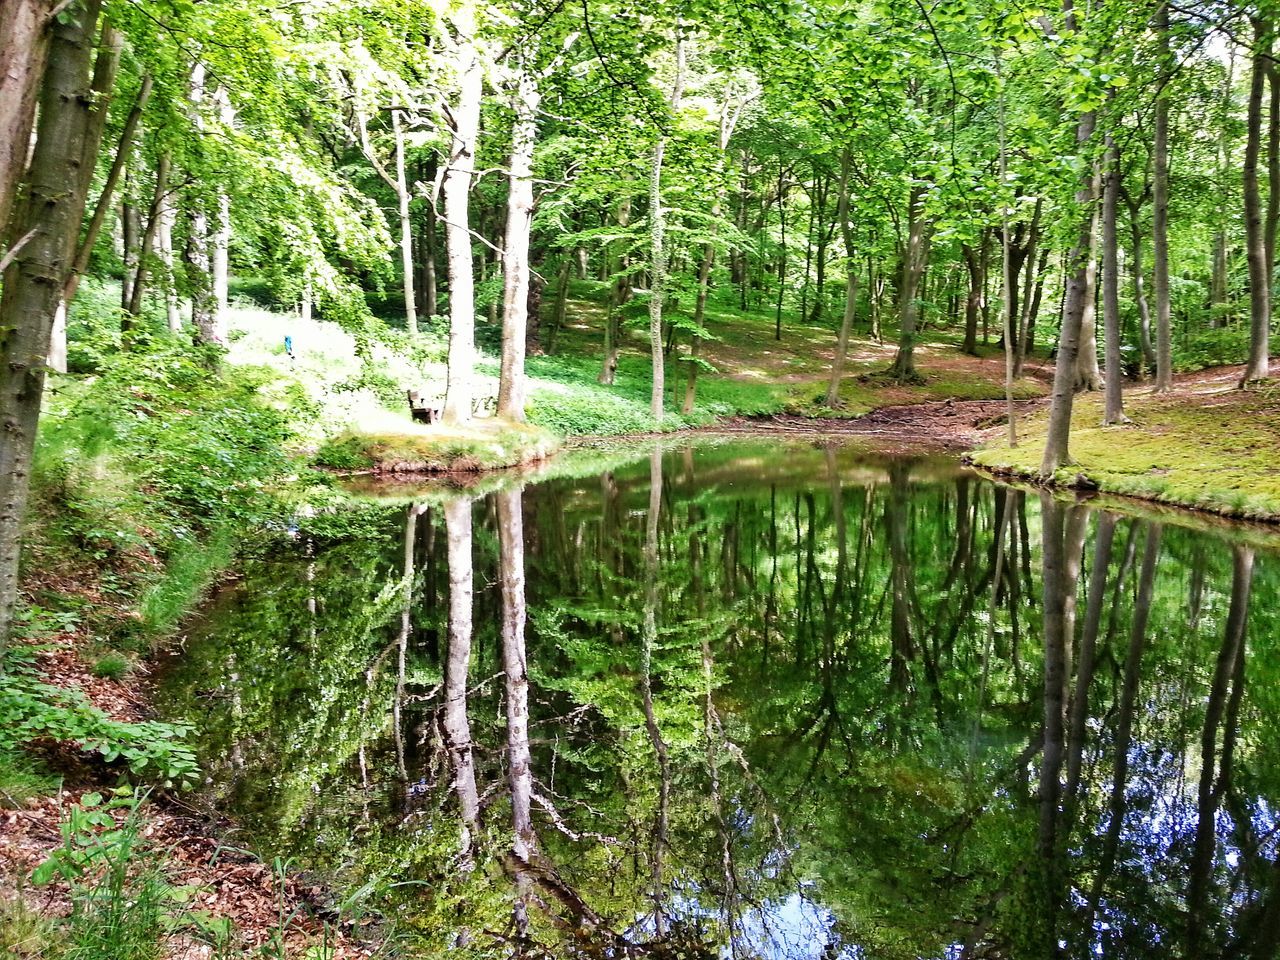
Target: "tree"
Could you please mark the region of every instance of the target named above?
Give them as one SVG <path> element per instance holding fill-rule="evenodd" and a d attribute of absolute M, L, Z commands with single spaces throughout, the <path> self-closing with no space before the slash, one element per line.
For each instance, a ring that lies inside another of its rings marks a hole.
<path fill-rule="evenodd" d="M 32 458 L 43 396 L 49 342 L 61 292 L 72 270 L 75 243 L 86 204 L 83 165 L 97 157 L 101 133 L 91 89 L 111 86 L 106 74 L 113 74 L 119 50 L 113 49 L 109 24 L 101 30 L 105 44 L 97 49 L 99 76 L 91 75 L 100 10 L 99 0 L 82 0 L 69 6 L 51 27 L 49 62 L 40 93 L 40 116 L 30 166 L 24 181 L 24 199 L 15 211 L 11 235 L 32 238 L 14 252 L 6 272 L 0 302 L 0 425 L 6 440 L 0 447 L 0 644 L 8 640 L 17 599 L 21 529 L 30 482 Z"/>

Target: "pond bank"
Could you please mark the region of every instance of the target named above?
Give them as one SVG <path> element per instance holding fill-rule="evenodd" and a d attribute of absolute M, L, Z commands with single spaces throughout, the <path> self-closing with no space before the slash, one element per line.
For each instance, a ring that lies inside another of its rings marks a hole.
<path fill-rule="evenodd" d="M 1280 447 L 1280 393 L 1273 384 L 1242 391 L 1237 385 L 1244 367 L 1230 366 L 1176 376 L 1173 390 L 1156 395 L 1148 384 L 1127 388 L 1125 401 L 1129 424 L 1102 426 L 1102 394 L 1081 394 L 1074 405 L 1070 450 L 1074 462 L 1056 473 L 1052 485 L 1105 493 L 1208 512 L 1233 519 L 1280 523 L 1280 464 L 1275 456 Z M 992 431 L 967 457 L 970 462 L 995 477 L 1040 482 L 1039 469 L 1047 425 L 1047 413 L 1042 408 L 1019 420 L 1020 444 L 1011 450 L 1000 431 Z"/>

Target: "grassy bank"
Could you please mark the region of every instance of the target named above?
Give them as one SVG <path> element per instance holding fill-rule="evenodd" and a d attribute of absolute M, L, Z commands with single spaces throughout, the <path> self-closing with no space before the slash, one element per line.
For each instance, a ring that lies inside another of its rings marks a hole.
<path fill-rule="evenodd" d="M 1273 385 L 1247 391 L 1238 390 L 1239 368 L 1229 367 L 1179 377 L 1172 392 L 1157 396 L 1147 387 L 1135 387 L 1126 395 L 1126 408 L 1131 424 L 1103 427 L 1101 394 L 1079 396 L 1074 407 L 1070 450 L 1074 463 L 1060 470 L 1053 480 L 1062 485 L 1096 488 L 1109 493 L 1204 510 L 1229 517 L 1280 521 L 1280 470 L 1274 453 L 1280 448 L 1280 393 Z M 1031 478 L 1037 474 L 1044 447 L 1048 411 L 1040 411 L 1020 424 L 1021 442 L 1015 450 L 998 440 L 973 453 L 973 462 L 996 473 Z"/>

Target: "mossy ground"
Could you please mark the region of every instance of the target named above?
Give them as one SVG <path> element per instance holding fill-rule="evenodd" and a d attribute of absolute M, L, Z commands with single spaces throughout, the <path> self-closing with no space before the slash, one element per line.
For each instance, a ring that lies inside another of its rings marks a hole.
<path fill-rule="evenodd" d="M 1280 383 L 1246 391 L 1235 389 L 1237 368 L 1224 368 L 1177 380 L 1174 392 L 1158 396 L 1145 386 L 1127 391 L 1126 410 L 1132 423 L 1121 426 L 1102 426 L 1102 398 L 1100 394 L 1078 396 L 1074 407 L 1070 451 L 1074 463 L 1054 477 L 1061 484 L 1079 484 L 1082 479 L 1105 492 L 1205 510 L 1233 517 L 1280 521 Z M 973 456 L 974 463 L 996 471 L 1031 477 L 1038 471 L 1044 445 L 1048 413 L 1040 411 L 1020 423 L 1021 443 L 1013 450 L 1003 440 L 994 441 Z"/>
<path fill-rule="evenodd" d="M 465 427 L 407 425 L 397 432 L 343 433 L 326 443 L 316 454 L 316 462 L 337 469 L 383 473 L 406 473 L 473 472 L 515 466 L 544 460 L 558 449 L 559 441 L 553 434 L 539 427 L 492 418 L 477 419 Z"/>

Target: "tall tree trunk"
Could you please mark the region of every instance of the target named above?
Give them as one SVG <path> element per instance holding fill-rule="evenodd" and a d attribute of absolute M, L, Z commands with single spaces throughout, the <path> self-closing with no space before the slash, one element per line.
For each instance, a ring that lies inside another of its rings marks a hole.
<path fill-rule="evenodd" d="M 856 316 L 857 290 L 859 277 L 850 210 L 850 184 L 851 162 L 850 152 L 847 147 L 842 154 L 837 216 L 845 248 L 846 266 L 846 289 L 845 304 L 825 404 L 832 409 L 840 405 L 840 388 L 849 339 Z"/>
<path fill-rule="evenodd" d="M 1163 527 L 1157 523 L 1148 523 L 1144 552 L 1124 669 L 1115 736 L 1112 746 L 1113 768 L 1107 827 L 1100 861 L 1088 899 L 1089 921 L 1085 929 L 1091 930 L 1105 884 L 1113 870 L 1127 808 L 1127 783 L 1132 733 L 1149 612 Z"/>
<path fill-rule="evenodd" d="M 1270 270 L 1258 172 L 1262 135 L 1262 107 L 1272 43 L 1271 26 L 1260 18 L 1253 18 L 1255 45 L 1253 53 L 1252 74 L 1247 113 L 1247 135 L 1243 171 L 1243 186 L 1249 280 L 1250 284 L 1251 332 L 1248 362 L 1241 383 L 1242 387 L 1255 380 L 1269 376 Z"/>
<path fill-rule="evenodd" d="M 413 226 L 411 212 L 411 192 L 406 173 L 405 139 L 399 110 L 392 110 L 391 115 L 395 147 L 395 180 L 398 216 L 401 236 L 401 255 L 407 331 L 413 336 L 419 332 L 414 278 L 415 272 L 413 245 Z"/>
<path fill-rule="evenodd" d="M 665 248 L 665 213 L 662 203 L 662 177 L 667 138 L 666 131 L 659 132 L 653 151 L 650 172 L 649 195 L 650 286 L 649 314 L 650 324 L 649 332 L 652 368 L 651 401 L 651 416 L 660 424 L 664 414 L 665 360 L 663 345 L 663 312 L 667 265 L 667 252 Z M 676 71 L 671 98 L 672 115 L 678 114 L 683 91 L 685 55 L 683 39 L 678 37 L 676 41 Z"/>
<path fill-rule="evenodd" d="M 502 599 L 502 643 L 504 670 L 506 677 L 506 716 L 508 759 L 508 780 L 512 803 L 512 850 L 517 864 L 515 917 L 517 933 L 523 939 L 527 930 L 527 904 L 530 882 L 522 866 L 528 864 L 537 844 L 530 812 L 533 784 L 529 736 L 528 677 L 525 636 L 526 618 L 522 491 L 517 487 L 497 494 L 498 521 L 500 542 L 500 579 Z"/>
<path fill-rule="evenodd" d="M 1141 200 L 1131 195 L 1121 181 L 1121 199 L 1125 201 L 1128 211 L 1132 247 L 1130 266 L 1135 301 L 1138 311 L 1138 326 L 1139 344 L 1142 357 L 1142 368 L 1155 369 L 1157 362 L 1156 352 L 1153 346 L 1150 311 L 1145 289 L 1143 273 L 1141 215 Z M 1141 369 L 1139 376 L 1144 375 Z"/>
<path fill-rule="evenodd" d="M 1051 397 L 1049 421 L 1044 452 L 1039 472 L 1042 477 L 1048 478 L 1069 461 L 1069 438 L 1075 389 L 1076 362 L 1080 351 L 1081 331 L 1088 291 L 1088 266 L 1093 256 L 1094 229 L 1093 202 L 1097 192 L 1097 169 L 1091 165 L 1085 173 L 1076 196 L 1077 204 L 1082 208 L 1080 224 L 1073 248 L 1068 256 L 1062 320 Z M 1094 133 L 1096 121 L 1095 114 L 1091 111 L 1082 115 L 1077 123 L 1076 140 L 1079 149 L 1085 150 Z M 1075 18 L 1068 0 L 1063 6 L 1069 13 L 1069 27 L 1074 30 Z"/>
<path fill-rule="evenodd" d="M 227 338 L 217 300 L 214 279 L 213 231 L 208 207 L 209 199 L 197 192 L 190 200 L 188 238 L 186 261 L 195 339 L 205 344 L 226 346 Z M 206 71 L 204 65 L 198 61 L 193 65 L 190 83 L 189 106 L 194 127 L 203 135 L 208 125 L 206 114 Z"/>
<path fill-rule="evenodd" d="M 136 318 L 141 314 L 146 287 L 149 264 L 153 256 L 157 238 L 161 225 L 165 196 L 167 191 L 171 160 L 169 152 L 165 151 L 160 156 L 157 165 L 153 198 L 149 210 L 148 217 L 139 248 L 138 264 L 131 291 L 131 297 L 127 310 L 128 316 Z"/>
<path fill-rule="evenodd" d="M 0 7 L 0 256 L 9 253 L 25 237 L 7 233 L 19 185 L 26 173 L 31 135 L 51 36 L 48 19 L 53 3 L 49 0 L 6 0 Z"/>
<path fill-rule="evenodd" d="M 652 655 L 658 639 L 657 614 L 659 599 L 658 577 L 660 512 L 662 497 L 662 448 L 658 444 L 650 455 L 650 493 L 644 550 L 644 567 L 645 587 L 642 632 L 641 692 L 645 725 L 657 760 L 659 776 L 659 797 L 653 836 L 652 861 L 652 897 L 654 904 L 655 930 L 660 940 L 667 933 L 664 866 L 668 841 L 671 776 L 669 752 L 656 717 L 654 706 L 652 682 Z"/>
<path fill-rule="evenodd" d="M 468 498 L 460 497 L 447 502 L 444 507 L 446 529 L 449 591 L 448 645 L 445 667 L 442 727 L 453 773 L 453 786 L 461 817 L 460 848 L 463 871 L 474 869 L 474 844 L 479 825 L 479 802 L 467 705 L 469 669 L 473 631 L 472 503 Z"/>
<path fill-rule="evenodd" d="M 229 299 L 229 249 L 232 229 L 231 216 L 231 198 L 224 185 L 219 184 L 212 216 L 213 220 L 210 236 L 211 247 L 210 256 L 212 275 L 212 301 L 217 314 L 217 325 L 225 337 Z M 211 100 L 216 109 L 219 122 L 225 131 L 233 125 L 234 114 L 228 90 L 223 85 L 215 89 Z"/>
<path fill-rule="evenodd" d="M 1156 392 L 1164 392 L 1172 387 L 1171 332 L 1171 313 L 1168 244 L 1168 137 L 1169 115 L 1167 83 L 1170 79 L 1171 63 L 1170 58 L 1168 0 L 1157 0 L 1156 23 L 1161 88 L 1157 94 L 1155 108 L 1153 154 L 1153 283 L 1156 302 Z"/>
<path fill-rule="evenodd" d="M 70 7 L 53 23 L 48 62 L 40 95 L 40 117 L 35 148 L 26 178 L 24 202 L 16 206 L 11 237 L 32 236 L 18 251 L 5 271 L 0 299 L 0 429 L 5 439 L 0 445 L 0 647 L 8 641 L 17 597 L 21 527 L 28 494 L 32 459 L 46 373 L 45 360 L 54 317 L 62 288 L 72 268 L 76 240 L 87 200 L 81 189 L 83 162 L 96 157 L 99 143 L 93 141 L 94 109 L 89 72 L 100 0 L 85 0 Z"/>
<path fill-rule="evenodd" d="M 443 419 L 448 424 L 465 424 L 471 420 L 475 353 L 474 267 L 469 226 L 469 193 L 473 176 L 483 91 L 483 66 L 477 44 L 474 9 L 464 3 L 460 8 L 457 24 L 461 75 L 459 95 L 453 114 L 451 151 L 443 182 L 449 286 L 450 324 L 447 382 Z"/>
<path fill-rule="evenodd" d="M 632 291 L 629 256 L 625 253 L 625 241 L 614 265 L 615 271 L 604 329 L 604 353 L 601 371 L 597 379 L 601 384 L 612 385 L 615 379 L 619 353 L 621 349 L 622 329 L 620 311 L 623 304 L 630 298 Z M 616 213 L 616 222 L 621 229 L 629 227 L 631 220 L 631 199 L 628 194 L 619 201 Z M 571 261 L 567 255 L 561 285 L 566 305 Z"/>
<path fill-rule="evenodd" d="M 982 276 L 980 259 L 977 251 L 970 244 L 964 243 L 961 248 L 968 274 L 969 281 L 965 309 L 965 331 L 962 352 L 971 355 L 976 355 L 977 331 L 985 288 L 985 277 Z"/>
<path fill-rule="evenodd" d="M 533 212 L 532 161 L 537 132 L 537 112 L 541 98 L 532 72 L 521 71 L 514 100 L 515 115 L 510 162 L 510 179 L 504 261 L 504 305 L 500 381 L 497 414 L 518 422 L 525 421 L 525 360 L 530 280 L 529 244 Z"/>
<path fill-rule="evenodd" d="M 1121 328 L 1119 310 L 1119 251 L 1117 221 L 1120 172 L 1119 168 L 1120 158 L 1113 138 L 1109 133 L 1107 139 L 1108 151 L 1102 220 L 1103 240 L 1103 293 L 1106 361 L 1104 423 L 1115 424 L 1127 422 L 1123 407 L 1123 373 L 1121 363 Z"/>
<path fill-rule="evenodd" d="M 914 382 L 919 378 L 914 365 L 914 350 L 918 309 L 918 287 L 927 265 L 929 245 L 929 226 L 923 212 L 924 192 L 921 187 L 913 187 L 908 202 L 908 220 L 899 293 L 900 334 L 897 353 L 888 373 L 899 384 Z"/>
<path fill-rule="evenodd" d="M 1252 547 L 1239 545 L 1234 548 L 1232 589 L 1223 642 L 1219 652 L 1206 706 L 1200 746 L 1200 774 L 1198 786 L 1197 820 L 1187 886 L 1187 956 L 1204 956 L 1208 945 L 1208 910 L 1217 840 L 1217 816 L 1230 774 L 1230 749 L 1234 742 L 1234 732 L 1230 727 L 1234 717 L 1228 703 L 1238 697 L 1242 662 L 1237 661 L 1244 656 L 1254 559 Z M 1225 714 L 1228 719 L 1219 755 L 1218 734 Z"/>
<path fill-rule="evenodd" d="M 1075 375 L 1075 391 L 1096 391 L 1102 384 L 1102 375 L 1098 359 L 1097 302 L 1099 255 L 1098 233 L 1101 220 L 1101 206 L 1095 202 L 1092 219 L 1091 255 L 1085 267 L 1085 290 Z M 1100 189 L 1095 195 L 1095 200 L 1101 197 L 1100 164 L 1094 177 Z"/>

